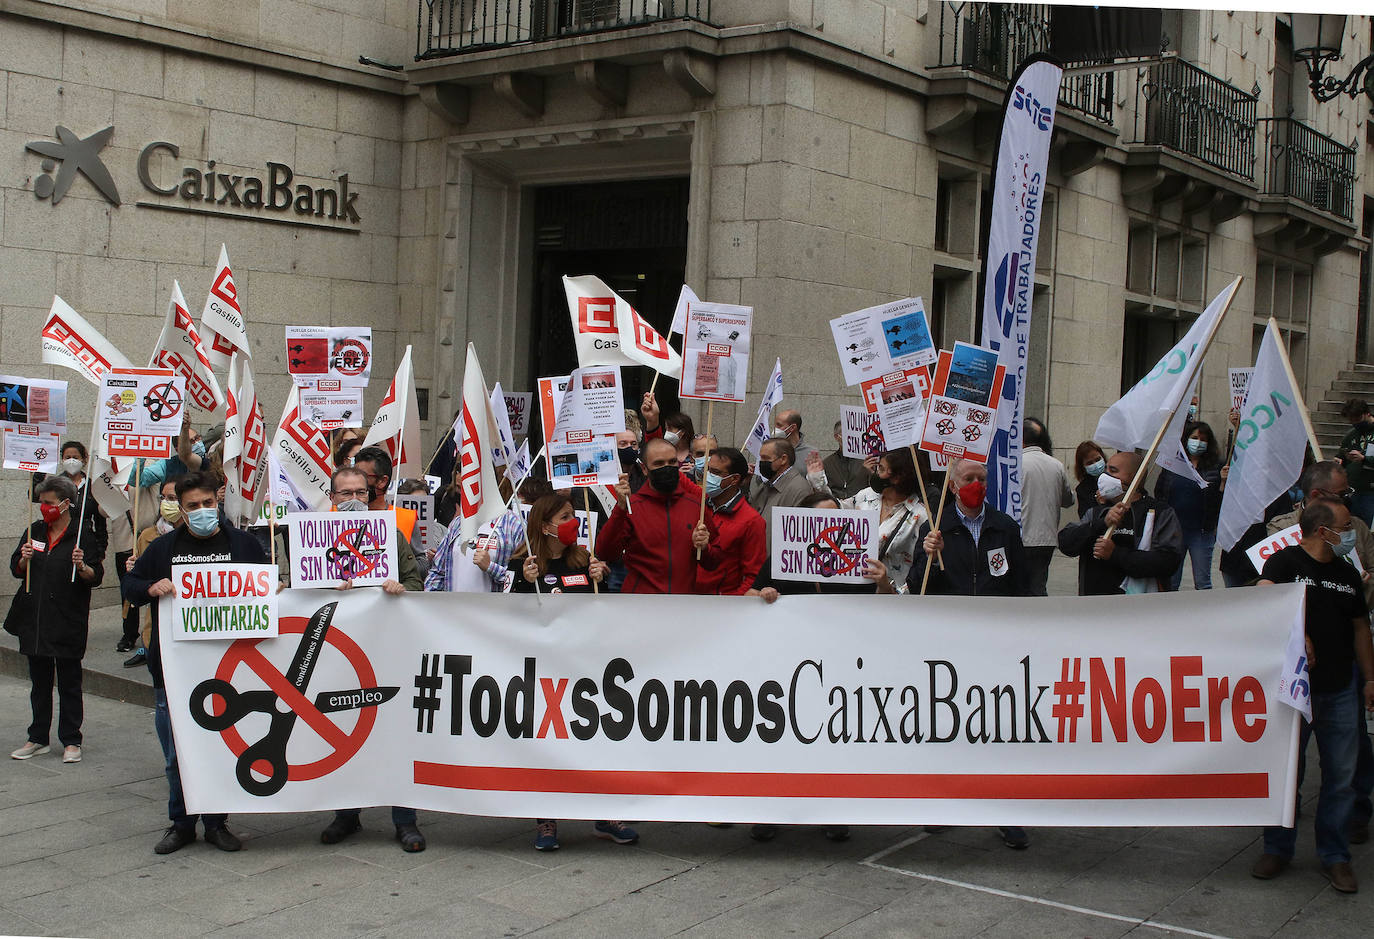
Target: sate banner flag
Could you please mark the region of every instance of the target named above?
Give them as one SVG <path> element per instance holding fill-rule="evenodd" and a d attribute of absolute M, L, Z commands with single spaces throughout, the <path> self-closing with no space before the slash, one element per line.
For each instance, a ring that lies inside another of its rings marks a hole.
<path fill-rule="evenodd" d="M 418 478 L 424 474 L 420 444 L 420 425 L 411 356 L 413 348 L 408 345 L 386 395 L 381 403 L 364 442 L 364 446 L 378 445 L 384 448 L 393 461 L 392 483 L 407 478 Z"/>
<path fill-rule="evenodd" d="M 644 365 L 670 377 L 681 377 L 681 356 L 628 303 L 596 276 L 588 276 L 562 277 L 580 364 L 584 367 L 595 365 Z"/>
<path fill-rule="evenodd" d="M 281 419 L 273 438 L 271 452 L 277 464 L 305 508 L 321 511 L 327 510 L 330 505 L 329 491 L 333 464 L 332 453 L 327 434 L 302 416 L 299 401 L 300 389 L 293 384 L 289 391 Z"/>
<path fill-rule="evenodd" d="M 210 341 L 207 356 L 213 365 L 220 368 L 226 368 L 235 350 L 241 352 L 245 358 L 252 358 L 246 334 L 246 322 L 240 306 L 239 296 L 229 262 L 226 245 L 222 244 L 217 266 L 202 314 L 202 326 Z"/>
<path fill-rule="evenodd" d="M 828 595 L 785 596 L 772 606 L 744 597 L 559 596 L 287 590 L 278 595 L 277 639 L 163 643 L 164 671 L 188 812 L 303 812 L 343 806 L 399 805 L 475 815 L 814 824 L 1093 826 L 1254 826 L 1292 824 L 1296 787 L 1298 713 L 1285 688 L 1285 651 L 1293 626 L 1302 622 L 1304 587 L 1281 585 L 1262 589 L 1153 594 L 1134 597 L 977 598 Z M 265 697 L 276 724 L 249 710 L 218 718 L 211 697 L 224 693 Z M 669 610 L 692 629 L 647 629 Z"/>
<path fill-rule="evenodd" d="M 42 362 L 71 369 L 83 375 L 94 384 L 99 385 L 103 376 L 112 368 L 133 368 L 132 363 L 97 330 L 58 296 L 54 296 L 50 312 L 41 331 Z"/>
<path fill-rule="evenodd" d="M 214 414 L 223 407 L 226 399 L 217 380 L 200 336 L 190 315 L 179 282 L 174 281 L 164 325 L 149 363 L 149 367 L 169 368 L 185 379 L 187 395 L 198 408 Z"/>

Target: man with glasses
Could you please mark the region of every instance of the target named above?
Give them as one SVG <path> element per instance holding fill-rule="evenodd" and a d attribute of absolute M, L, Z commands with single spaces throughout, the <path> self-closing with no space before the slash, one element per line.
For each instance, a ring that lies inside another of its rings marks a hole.
<path fill-rule="evenodd" d="M 1315 818 L 1316 844 L 1324 874 L 1338 892 L 1357 892 L 1346 831 L 1355 797 L 1353 785 L 1360 731 L 1359 708 L 1374 710 L 1374 648 L 1371 644 L 1367 606 L 1357 571 L 1341 559 L 1354 548 L 1354 531 L 1349 510 L 1338 502 L 1323 500 L 1309 503 L 1300 514 L 1301 542 L 1274 553 L 1265 563 L 1259 584 L 1303 583 L 1306 590 L 1305 625 L 1312 717 L 1302 723 L 1297 784 L 1300 789 L 1306 764 L 1303 755 L 1311 735 L 1317 738 L 1322 780 Z M 1296 828 L 1269 827 L 1264 830 L 1264 851 L 1251 870 L 1252 876 L 1268 881 L 1282 872 L 1294 855 Z"/>

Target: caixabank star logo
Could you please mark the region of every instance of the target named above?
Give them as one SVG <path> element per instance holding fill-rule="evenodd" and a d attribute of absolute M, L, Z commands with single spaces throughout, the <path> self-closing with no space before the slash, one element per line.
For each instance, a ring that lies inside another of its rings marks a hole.
<path fill-rule="evenodd" d="M 30 141 L 25 148 L 46 158 L 41 163 L 42 173 L 34 179 L 34 194 L 39 199 L 50 198 L 54 205 L 61 201 L 71 187 L 78 173 L 85 176 L 110 203 L 116 206 L 121 205 L 120 195 L 112 177 L 99 155 L 113 135 L 113 125 L 84 138 L 62 125 L 56 125 L 55 132 L 58 141 Z"/>

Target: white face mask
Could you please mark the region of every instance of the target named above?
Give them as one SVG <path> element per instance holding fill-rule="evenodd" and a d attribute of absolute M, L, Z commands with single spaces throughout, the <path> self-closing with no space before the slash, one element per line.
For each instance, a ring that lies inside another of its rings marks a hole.
<path fill-rule="evenodd" d="M 78 458 L 69 458 L 61 460 L 60 467 L 62 473 L 68 476 L 74 476 L 84 470 L 85 462 Z"/>
<path fill-rule="evenodd" d="M 681 436 L 677 433 L 671 430 L 665 430 L 663 434 L 664 441 L 675 447 L 678 445 L 681 440 Z"/>
<path fill-rule="evenodd" d="M 1106 501 L 1111 502 L 1123 496 L 1125 491 L 1122 481 L 1116 477 L 1103 473 L 1098 479 L 1098 494 Z"/>

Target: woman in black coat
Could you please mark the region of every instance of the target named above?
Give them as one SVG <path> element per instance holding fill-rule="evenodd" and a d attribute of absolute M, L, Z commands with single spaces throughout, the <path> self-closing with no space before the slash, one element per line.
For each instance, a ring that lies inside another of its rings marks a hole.
<path fill-rule="evenodd" d="M 52 716 L 52 695 L 55 676 L 60 705 L 58 737 L 64 748 L 63 762 L 73 763 L 81 761 L 82 719 L 81 661 L 87 644 L 91 590 L 103 579 L 103 552 L 89 526 L 78 535 L 73 513 L 76 508 L 77 490 L 67 478 L 53 475 L 36 486 L 42 518 L 34 522 L 11 556 L 11 573 L 22 582 L 3 625 L 6 631 L 18 637 L 20 650 L 28 659 L 31 682 L 30 698 L 33 720 L 28 729 L 28 742 L 10 755 L 22 761 L 48 751 Z"/>

